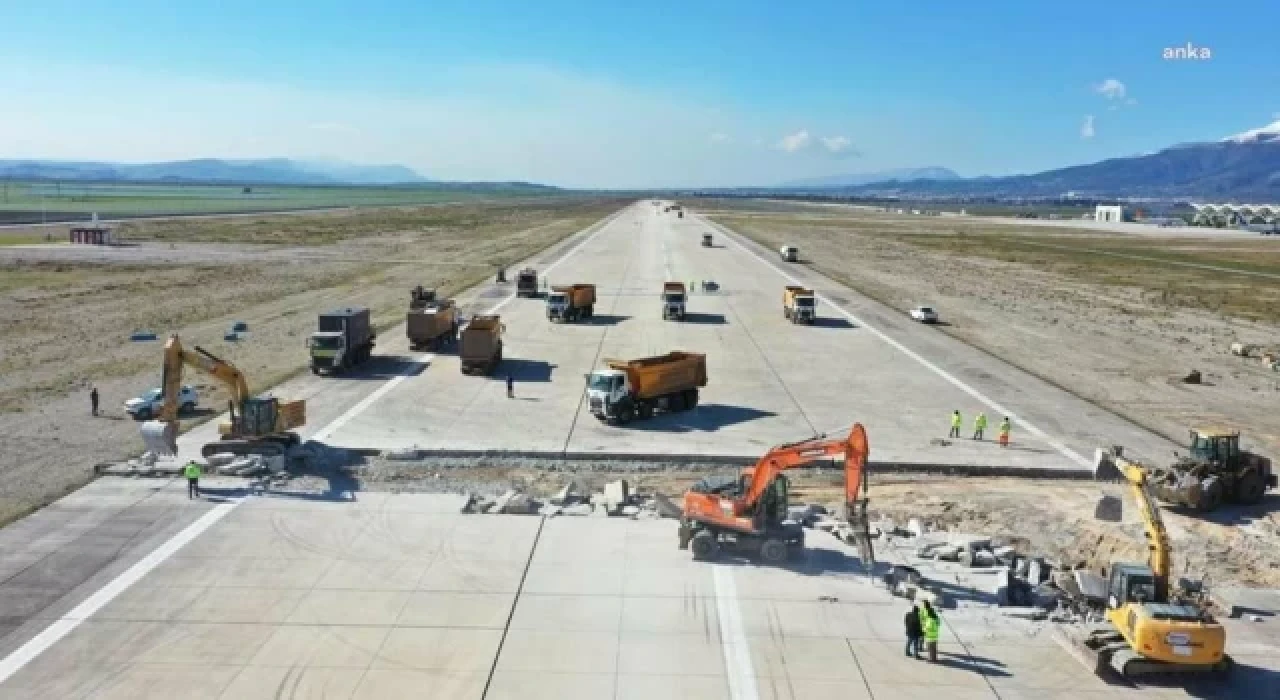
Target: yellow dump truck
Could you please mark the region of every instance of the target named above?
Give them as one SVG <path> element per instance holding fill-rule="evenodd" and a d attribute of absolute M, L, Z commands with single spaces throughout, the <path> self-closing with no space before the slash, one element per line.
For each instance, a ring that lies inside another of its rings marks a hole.
<path fill-rule="evenodd" d="M 505 327 L 502 323 L 499 315 L 480 315 L 472 318 L 461 331 L 459 353 L 462 374 L 490 374 L 502 359 L 503 342 L 502 337 Z"/>
<path fill-rule="evenodd" d="M 596 300 L 596 290 L 594 284 L 575 284 L 567 286 L 553 286 L 547 297 L 547 319 L 554 321 L 566 321 L 570 322 L 592 317 Z"/>
<path fill-rule="evenodd" d="M 406 332 L 411 348 L 416 351 L 429 350 L 434 351 L 454 342 L 457 337 L 457 307 L 452 299 L 433 301 L 423 307 L 411 307 L 407 314 L 406 323 Z"/>
<path fill-rule="evenodd" d="M 648 419 L 657 411 L 678 412 L 694 408 L 699 400 L 699 388 L 707 385 L 706 358 L 705 354 L 676 351 L 664 355 L 627 361 L 605 360 L 605 367 L 597 370 L 588 376 L 587 397 L 589 410 L 600 420 L 620 424 L 627 424 L 633 419 Z"/>
<path fill-rule="evenodd" d="M 813 324 L 816 317 L 816 298 L 813 290 L 798 286 L 784 286 L 783 305 L 784 317 L 794 324 L 799 323 Z"/>
<path fill-rule="evenodd" d="M 662 316 L 664 320 L 672 318 L 683 320 L 685 316 L 687 295 L 686 286 L 683 282 L 664 282 L 662 294 L 663 306 Z"/>

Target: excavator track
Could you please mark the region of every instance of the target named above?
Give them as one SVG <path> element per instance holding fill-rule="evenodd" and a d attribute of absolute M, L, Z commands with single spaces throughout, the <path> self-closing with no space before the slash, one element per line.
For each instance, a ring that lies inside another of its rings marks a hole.
<path fill-rule="evenodd" d="M 203 446 L 201 450 L 202 455 L 207 458 L 215 454 L 230 453 L 238 456 L 259 455 L 267 457 L 283 456 L 291 445 L 297 444 L 298 440 L 296 436 L 271 436 L 262 438 L 246 439 L 226 439 L 209 443 Z"/>

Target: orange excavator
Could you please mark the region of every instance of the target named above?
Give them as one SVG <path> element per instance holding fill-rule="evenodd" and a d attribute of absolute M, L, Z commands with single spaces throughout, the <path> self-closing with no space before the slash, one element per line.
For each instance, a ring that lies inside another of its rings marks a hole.
<path fill-rule="evenodd" d="M 736 477 L 706 478 L 694 485 L 684 496 L 679 536 L 679 548 L 692 550 L 695 560 L 710 560 L 717 557 L 723 547 L 731 547 L 742 553 L 757 555 L 764 563 L 779 564 L 804 551 L 804 533 L 801 525 L 787 520 L 789 484 L 783 470 L 805 466 L 822 459 L 842 459 L 845 473 L 845 509 L 865 567 L 870 567 L 874 561 L 867 515 L 867 488 L 864 471 L 869 449 L 865 430 L 861 424 L 854 424 L 846 438 L 815 437 L 807 440 L 776 446 Z"/>

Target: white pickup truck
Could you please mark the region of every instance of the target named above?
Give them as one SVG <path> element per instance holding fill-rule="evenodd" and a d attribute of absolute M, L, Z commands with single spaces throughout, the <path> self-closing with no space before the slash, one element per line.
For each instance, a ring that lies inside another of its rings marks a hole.
<path fill-rule="evenodd" d="M 163 403 L 163 394 L 161 388 L 155 388 L 144 393 L 138 397 L 127 400 L 124 404 L 124 411 L 137 420 L 149 420 L 159 413 Z M 195 389 L 189 386 L 183 386 L 179 392 L 178 403 L 180 413 L 191 413 L 198 405 L 198 395 Z"/>
<path fill-rule="evenodd" d="M 934 308 L 927 306 L 919 306 L 914 308 L 910 312 L 911 318 L 922 323 L 938 323 L 938 314 Z"/>

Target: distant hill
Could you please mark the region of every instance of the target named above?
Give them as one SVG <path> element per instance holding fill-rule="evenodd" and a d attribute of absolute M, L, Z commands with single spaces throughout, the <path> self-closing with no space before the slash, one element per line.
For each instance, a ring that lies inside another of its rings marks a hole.
<path fill-rule="evenodd" d="M 288 185 L 379 185 L 425 183 L 430 181 L 410 169 L 399 165 L 359 165 L 336 162 L 305 162 L 282 158 L 245 160 L 200 159 L 144 164 L 126 164 L 103 162 L 37 160 L 0 160 L 0 178 L 38 180 L 152 182 L 195 182 Z"/>
<path fill-rule="evenodd" d="M 1052 170 L 1029 175 L 964 179 L 934 179 L 905 182 L 864 184 L 841 189 L 852 194 L 1027 197 L 1058 196 L 1071 190 L 1082 196 L 1117 197 L 1184 197 L 1268 201 L 1280 201 L 1280 121 L 1217 141 L 1178 145 L 1153 153 Z"/>
<path fill-rule="evenodd" d="M 910 182 L 920 180 L 931 180 L 944 181 L 961 179 L 959 175 L 950 169 L 943 167 L 932 166 L 919 168 L 905 168 L 866 173 L 837 175 L 796 180 L 783 183 L 779 187 L 798 188 L 814 187 L 818 188 L 852 186 L 889 182 Z"/>

